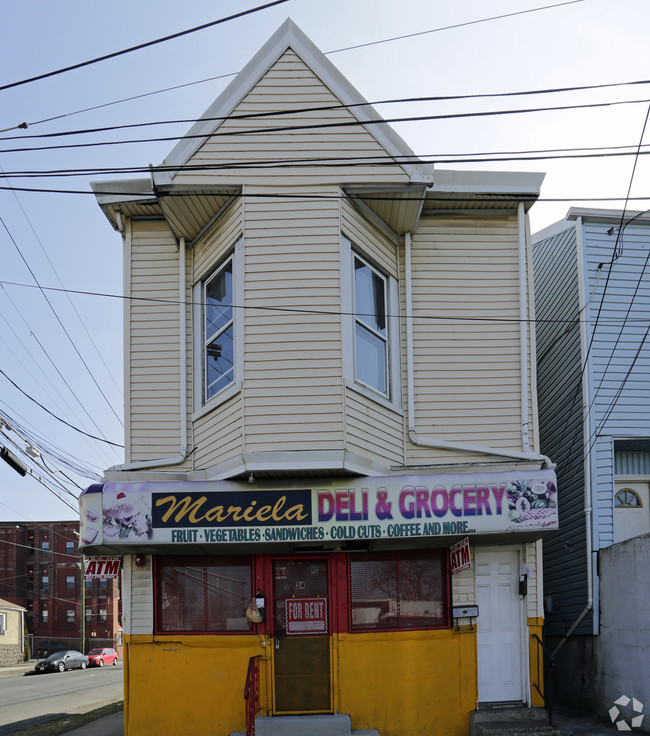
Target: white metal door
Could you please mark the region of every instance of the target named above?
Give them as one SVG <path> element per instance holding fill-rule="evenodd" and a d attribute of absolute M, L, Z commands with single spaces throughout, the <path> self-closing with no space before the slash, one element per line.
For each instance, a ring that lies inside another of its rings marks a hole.
<path fill-rule="evenodd" d="M 478 678 L 479 702 L 522 701 L 522 680 L 521 609 L 518 589 L 519 567 L 519 555 L 517 550 L 489 549 L 476 548 L 476 589 L 479 612 L 477 633 L 478 645 Z"/>

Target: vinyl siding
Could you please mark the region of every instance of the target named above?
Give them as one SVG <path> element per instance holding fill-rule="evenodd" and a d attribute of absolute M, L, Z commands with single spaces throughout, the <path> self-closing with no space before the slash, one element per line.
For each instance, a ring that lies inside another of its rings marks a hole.
<path fill-rule="evenodd" d="M 557 468 L 560 529 L 544 539 L 544 594 L 552 598 L 552 609 L 547 618 L 548 635 L 562 635 L 584 608 L 587 597 L 586 574 L 586 548 L 584 500 L 583 433 L 582 358 L 579 327 L 577 322 L 579 309 L 577 250 L 575 227 L 533 246 L 535 286 L 538 391 L 541 450 L 557 463 Z M 592 624 L 588 615 L 579 627 L 578 633 L 590 633 Z"/>
<path fill-rule="evenodd" d="M 415 427 L 418 434 L 447 440 L 521 450 L 518 236 L 517 221 L 514 217 L 428 218 L 422 221 L 413 239 L 412 255 Z M 414 464 L 432 462 L 467 462 L 468 454 L 425 449 L 408 444 L 407 463 Z M 480 460 L 480 456 L 473 455 L 471 460 Z"/>
<path fill-rule="evenodd" d="M 255 198 L 246 199 L 245 278 L 245 302 L 244 413 L 246 452 L 293 450 L 341 450 L 344 442 L 344 415 L 342 385 L 342 370 L 339 207 L 337 197 L 296 202 L 290 198 Z M 330 187 L 319 193 L 336 195 L 338 190 Z"/>
<path fill-rule="evenodd" d="M 243 403 L 239 393 L 193 421 L 194 443 L 195 452 L 193 454 L 194 467 L 200 469 L 209 468 L 241 454 L 243 450 Z M 205 237 L 197 244 L 192 253 L 192 284 L 198 283 L 211 274 L 231 252 L 235 244 L 242 235 L 244 206 L 241 199 L 234 202 Z M 201 355 L 193 355 L 193 348 L 188 348 L 190 360 L 201 361 Z M 200 395 L 202 391 L 201 379 L 197 378 L 194 390 Z M 195 373 L 200 377 L 200 371 L 192 371 L 193 362 L 188 367 L 188 376 L 193 377 Z M 236 310 L 235 319 L 244 320 L 243 310 Z M 193 330 L 202 330 L 201 324 L 196 322 L 196 317 L 193 323 Z M 200 405 L 200 399 L 196 396 L 193 403 L 195 407 Z M 235 278 L 242 278 L 243 274 L 235 274 Z"/>
<path fill-rule="evenodd" d="M 144 461 L 177 454 L 181 445 L 180 428 L 179 314 L 178 309 L 179 290 L 178 275 L 179 259 L 177 243 L 164 222 L 136 223 L 131 228 L 131 250 L 129 322 L 130 390 L 128 449 L 128 461 Z M 157 300 L 149 302 L 148 297 Z"/>
<path fill-rule="evenodd" d="M 346 447 L 352 451 L 368 456 L 376 456 L 382 461 L 398 464 L 402 464 L 404 459 L 404 427 L 402 414 L 348 387 L 346 391 Z M 341 228 L 344 235 L 351 241 L 353 249 L 377 267 L 382 273 L 395 279 L 399 279 L 398 257 L 397 246 L 392 243 L 372 225 L 365 220 L 348 202 L 343 202 L 341 209 Z M 348 308 L 342 311 L 353 311 L 351 301 Z M 353 344 L 346 346 L 353 353 Z"/>
<path fill-rule="evenodd" d="M 650 385 L 650 340 L 644 339 L 647 329 L 647 318 L 650 313 L 650 271 L 646 264 L 650 247 L 650 228 L 629 226 L 620 240 L 622 254 L 614 263 L 607 281 L 607 275 L 617 234 L 607 235 L 608 225 L 585 223 L 584 234 L 587 253 L 590 292 L 594 293 L 591 324 L 595 322 L 598 307 L 602 307 L 594 338 L 592 360 L 595 396 L 594 413 L 597 428 L 606 422 L 602 429 L 606 434 L 630 437 L 650 437 L 650 413 L 647 408 Z M 623 325 L 629 308 L 629 316 Z"/>
<path fill-rule="evenodd" d="M 196 171 L 178 174 L 174 180 L 176 184 L 189 183 L 200 185 L 230 184 L 307 185 L 326 183 L 354 183 L 372 181 L 407 183 L 409 178 L 399 166 L 369 166 L 331 167 L 295 165 L 281 169 L 273 162 L 284 159 L 335 158 L 378 156 L 385 160 L 386 152 L 368 130 L 360 125 L 306 129 L 294 131 L 263 132 L 271 128 L 321 123 L 347 123 L 357 120 L 347 109 L 327 110 L 288 114 L 293 109 L 337 105 L 341 102 L 291 49 L 286 51 L 281 57 L 252 88 L 229 117 L 190 159 L 189 165 L 229 165 L 257 161 L 268 165 L 260 167 L 243 166 L 226 169 L 212 168 L 206 172 Z M 237 120 L 231 116 L 272 112 L 277 115 Z"/>
<path fill-rule="evenodd" d="M 149 566 L 144 568 L 137 568 L 134 564 L 134 557 L 130 555 L 125 557 L 124 570 L 125 574 L 124 597 L 124 633 L 128 635 L 152 635 L 154 623 L 153 618 L 154 607 L 152 573 L 151 567 L 154 558 L 149 557 Z"/>

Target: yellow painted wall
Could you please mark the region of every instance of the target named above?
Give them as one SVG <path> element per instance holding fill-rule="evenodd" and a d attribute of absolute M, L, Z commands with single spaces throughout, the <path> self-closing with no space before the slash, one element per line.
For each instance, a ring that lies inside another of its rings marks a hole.
<path fill-rule="evenodd" d="M 125 637 L 125 736 L 156 736 L 173 733 L 189 736 L 222 735 L 245 730 L 245 715 L 243 694 L 249 657 L 263 653 L 257 636 L 174 636 L 164 637 L 139 636 Z"/>
<path fill-rule="evenodd" d="M 340 634 L 334 636 L 334 667 L 335 711 L 350 714 L 353 729 L 377 729 L 384 736 L 419 736 L 423 733 L 467 736 L 469 725 L 469 713 L 475 708 L 477 697 L 476 634 L 472 631 L 439 630 L 369 634 Z M 246 729 L 243 693 L 249 656 L 265 655 L 258 636 L 125 636 L 125 736 L 158 736 L 162 733 L 181 733 L 185 736 L 223 735 Z M 261 662 L 261 708 L 264 715 L 268 706 L 271 687 L 269 662 Z"/>
<path fill-rule="evenodd" d="M 338 683 L 337 711 L 350 714 L 353 729 L 376 729 L 384 736 L 420 736 L 424 734 L 444 734 L 448 736 L 466 736 L 469 728 L 469 713 L 476 708 L 477 695 L 476 636 L 474 632 L 460 633 L 449 630 L 434 631 L 392 632 L 378 634 L 339 634 L 338 639 L 338 656 L 335 660 Z"/>
<path fill-rule="evenodd" d="M 533 707 L 544 707 L 543 698 L 535 687 L 535 683 L 544 694 L 543 669 L 543 662 L 542 651 L 533 635 L 536 635 L 541 641 L 542 637 L 542 632 L 543 618 L 533 618 L 529 617 L 527 621 L 528 625 L 529 647 L 530 678 L 531 688 L 531 703 Z"/>

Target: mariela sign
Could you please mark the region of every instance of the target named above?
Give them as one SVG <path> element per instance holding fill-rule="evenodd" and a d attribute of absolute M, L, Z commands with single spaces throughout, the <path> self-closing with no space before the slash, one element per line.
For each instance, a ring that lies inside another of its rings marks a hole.
<path fill-rule="evenodd" d="M 558 526 L 556 479 L 552 471 L 542 470 L 519 475 L 493 473 L 473 474 L 366 477 L 351 482 L 336 481 L 311 488 L 256 488 L 231 482 L 180 482 L 108 483 L 91 486 L 81 496 L 81 538 L 83 547 L 143 544 L 191 544 L 364 539 L 469 535 L 524 530 L 551 530 Z"/>

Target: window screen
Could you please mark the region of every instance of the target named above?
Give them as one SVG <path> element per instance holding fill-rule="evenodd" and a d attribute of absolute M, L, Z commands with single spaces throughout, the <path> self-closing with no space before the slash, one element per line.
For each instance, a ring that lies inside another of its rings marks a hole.
<path fill-rule="evenodd" d="M 402 552 L 355 555 L 350 557 L 351 605 L 351 630 L 379 630 L 436 628 L 449 626 L 449 604 L 447 554 L 445 550 L 428 550 L 419 552 Z"/>
<path fill-rule="evenodd" d="M 239 632 L 252 630 L 252 625 L 246 619 L 245 614 L 252 597 L 252 566 L 250 557 L 159 557 L 157 563 L 157 630 L 161 632 Z"/>

